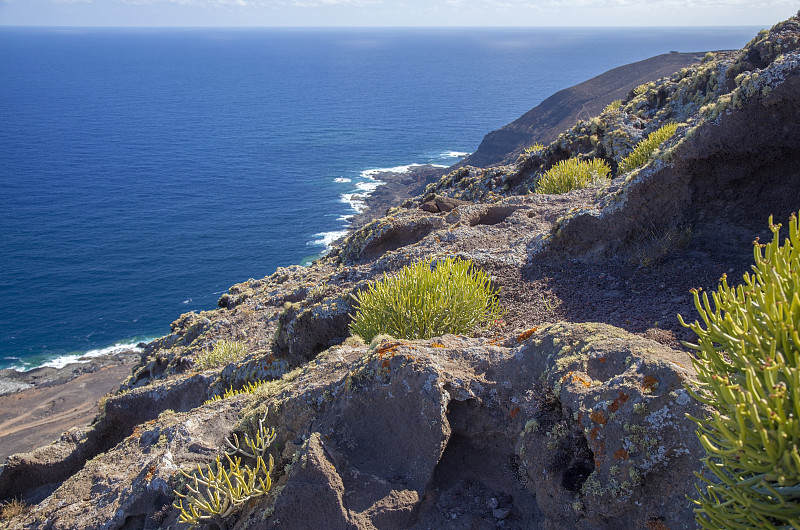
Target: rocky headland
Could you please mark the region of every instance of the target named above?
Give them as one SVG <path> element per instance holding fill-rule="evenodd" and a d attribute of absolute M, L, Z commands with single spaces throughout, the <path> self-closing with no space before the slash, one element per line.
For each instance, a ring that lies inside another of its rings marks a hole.
<path fill-rule="evenodd" d="M 212 464 L 229 441 L 259 434 L 259 420 L 275 428 L 270 493 L 240 503 L 225 516 L 205 523 L 207 528 L 373 529 L 429 528 L 668 529 L 695 528 L 693 505 L 703 452 L 688 414 L 701 418 L 707 411 L 686 392 L 694 376 L 690 355 L 680 342 L 692 338 L 675 317 L 696 318 L 689 288 L 713 289 L 722 274 L 737 280 L 753 261 L 752 240 L 768 236 L 767 217 L 783 221 L 800 206 L 800 16 L 758 34 L 743 50 L 703 54 L 697 60 L 636 86 L 553 138 L 530 138 L 546 145 L 527 151 L 516 144 L 498 167 L 457 167 L 349 235 L 333 251 L 310 266 L 280 268 L 269 277 L 238 283 L 220 298 L 217 310 L 180 315 L 168 335 L 148 344 L 124 385 L 106 398 L 92 426 L 68 430 L 48 446 L 9 456 L 0 470 L 0 500 L 22 499 L 28 507 L 2 523 L 11 528 L 180 528 L 175 490 L 187 492 L 185 474 Z M 379 338 L 369 345 L 348 337 L 354 295 L 374 280 L 422 259 L 447 256 L 467 258 L 492 276 L 507 314 L 491 328 L 469 336 L 449 335 L 420 341 Z M 559 195 L 532 193 L 544 171 L 572 157 L 604 159 L 613 170 L 607 183 Z M 644 166 L 625 173 L 619 163 L 645 136 L 671 121 L 679 129 Z M 246 343 L 247 355 L 216 367 L 200 369 L 200 357 L 224 339 Z M 227 389 L 246 391 L 224 398 Z"/>

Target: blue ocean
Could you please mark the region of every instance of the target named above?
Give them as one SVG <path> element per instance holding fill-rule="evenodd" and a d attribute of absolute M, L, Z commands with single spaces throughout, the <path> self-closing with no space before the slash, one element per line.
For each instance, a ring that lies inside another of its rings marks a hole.
<path fill-rule="evenodd" d="M 0 27 L 0 368 L 57 365 L 84 352 L 95 354 L 169 333 L 169 323 L 186 311 L 213 309 L 220 295 L 235 283 L 272 274 L 276 267 L 305 263 L 324 252 L 328 244 L 342 234 L 364 195 L 380 184 L 373 179 L 377 169 L 422 164 L 451 165 L 476 148 L 485 134 L 519 117 L 553 93 L 617 66 L 669 51 L 698 51 L 740 48 L 760 28 L 530 29 L 101 29 Z"/>

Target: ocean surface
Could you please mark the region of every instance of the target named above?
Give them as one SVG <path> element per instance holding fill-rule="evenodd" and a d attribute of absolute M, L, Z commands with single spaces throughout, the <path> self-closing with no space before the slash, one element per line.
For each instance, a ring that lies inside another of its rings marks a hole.
<path fill-rule="evenodd" d="M 342 234 L 364 195 L 378 186 L 375 170 L 417 164 L 451 165 L 478 146 L 485 133 L 509 123 L 557 91 L 618 66 L 669 51 L 699 51 L 740 48 L 761 28 L 527 29 L 101 29 L 0 27 L 0 348 L 0 368 L 62 364 L 82 353 L 97 354 L 166 334 L 170 323 L 184 312 L 213 309 L 220 295 L 235 283 L 272 274 L 276 267 L 309 262 Z"/>

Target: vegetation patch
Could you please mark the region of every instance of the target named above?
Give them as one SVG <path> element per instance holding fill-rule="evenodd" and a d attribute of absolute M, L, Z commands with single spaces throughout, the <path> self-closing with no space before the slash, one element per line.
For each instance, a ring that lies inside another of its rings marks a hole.
<path fill-rule="evenodd" d="M 221 340 L 216 343 L 211 351 L 206 350 L 195 358 L 195 366 L 202 370 L 224 366 L 229 364 L 242 358 L 247 352 L 246 346 L 243 342 L 230 340 Z"/>
<path fill-rule="evenodd" d="M 276 436 L 274 428 L 265 428 L 263 422 L 266 415 L 259 422 L 259 428 L 254 438 L 245 434 L 244 441 L 245 447 L 241 447 L 238 437 L 234 436 L 234 442 L 225 439 L 231 450 L 224 454 L 225 461 L 218 455 L 215 462 L 207 466 L 204 471 L 199 465 L 197 471 L 190 474 L 179 469 L 180 474 L 189 481 L 185 486 L 189 493 L 183 494 L 176 490 L 177 500 L 174 505 L 181 513 L 179 522 L 193 524 L 217 522 L 229 516 L 246 502 L 253 498 L 267 494 L 272 486 L 271 473 L 274 467 L 273 457 L 269 455 L 269 466 L 265 462 L 264 457 Z M 242 463 L 242 456 L 255 460 L 255 468 Z M 187 507 L 182 503 L 187 500 Z"/>
<path fill-rule="evenodd" d="M 620 173 L 626 173 L 643 166 L 650 160 L 652 155 L 661 144 L 673 136 L 677 130 L 678 124 L 672 123 L 663 126 L 653 132 L 645 139 L 639 142 L 631 153 L 620 162 Z"/>
<path fill-rule="evenodd" d="M 583 161 L 577 158 L 570 159 L 559 162 L 542 175 L 536 184 L 535 193 L 544 194 L 560 194 L 598 184 L 607 180 L 611 170 L 608 164 L 603 159 L 594 159 L 587 161 Z"/>
<path fill-rule="evenodd" d="M 5 520 L 7 521 L 24 514 L 28 512 L 29 508 L 24 502 L 17 499 L 14 499 L 1 505 L 0 510 L 0 520 Z"/>
<path fill-rule="evenodd" d="M 606 106 L 603 111 L 603 113 L 606 113 L 616 111 L 620 109 L 622 105 L 622 100 L 620 99 L 616 99 L 618 100 L 613 101 Z"/>
<path fill-rule="evenodd" d="M 267 383 L 261 379 L 260 381 L 247 383 L 240 389 L 235 389 L 231 387 L 224 391 L 222 395 L 215 395 L 203 404 L 207 404 L 229 398 L 242 394 L 253 394 L 261 385 Z"/>
<path fill-rule="evenodd" d="M 357 305 L 356 313 L 350 326 L 351 333 L 369 341 L 379 334 L 387 334 L 399 339 L 430 338 L 448 333 L 461 334 L 492 323 L 500 318 L 504 312 L 499 308 L 498 292 L 493 288 L 488 274 L 476 268 L 471 261 L 454 258 L 447 258 L 439 261 L 425 260 L 404 268 L 395 275 L 389 276 L 385 273 L 382 280 L 371 282 L 366 289 L 353 297 Z"/>
<path fill-rule="evenodd" d="M 711 416 L 704 419 L 692 418 L 699 426 L 697 434 L 707 453 L 702 460 L 710 476 L 699 476 L 705 483 L 705 490 L 696 501 L 696 520 L 702 528 L 799 528 L 800 523 L 800 419 L 797 412 L 800 399 L 800 241 L 800 223 L 794 213 L 789 222 L 789 236 L 781 246 L 779 235 L 780 225 L 771 224 L 774 239 L 766 245 L 755 241 L 753 274 L 745 273 L 743 285 L 730 287 L 725 276 L 709 301 L 708 294 L 693 290 L 694 302 L 702 321 L 686 324 L 679 314 L 680 322 L 697 334 L 698 344 L 686 344 L 697 352 L 692 360 L 697 372 L 698 390 L 687 389 L 693 397 L 712 408 Z"/>
<path fill-rule="evenodd" d="M 537 142 L 530 146 L 524 149 L 525 154 L 535 154 L 545 150 L 545 146 L 542 144 Z"/>

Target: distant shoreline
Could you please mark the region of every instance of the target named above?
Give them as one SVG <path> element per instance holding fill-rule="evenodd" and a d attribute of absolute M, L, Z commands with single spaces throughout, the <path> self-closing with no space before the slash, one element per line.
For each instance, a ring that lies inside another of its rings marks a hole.
<path fill-rule="evenodd" d="M 0 396 L 40 387 L 47 387 L 66 383 L 86 373 L 92 373 L 104 368 L 112 366 L 131 365 L 139 361 L 143 349 L 139 346 L 127 348 L 121 347 L 103 355 L 91 356 L 77 356 L 75 361 L 59 367 L 47 366 L 40 366 L 23 371 L 12 368 L 0 369 Z"/>

